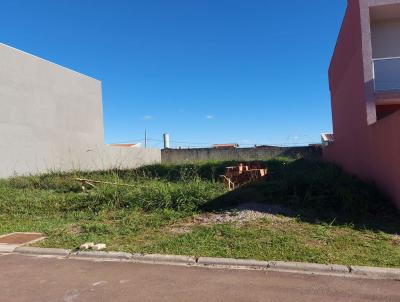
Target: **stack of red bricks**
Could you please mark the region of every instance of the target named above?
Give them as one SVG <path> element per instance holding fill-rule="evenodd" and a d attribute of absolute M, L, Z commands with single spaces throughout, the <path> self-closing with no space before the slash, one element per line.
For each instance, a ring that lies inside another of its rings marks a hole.
<path fill-rule="evenodd" d="M 268 172 L 266 167 L 261 164 L 256 163 L 250 164 L 244 164 L 242 163 L 237 166 L 227 167 L 226 166 L 225 173 L 222 177 L 224 179 L 224 183 L 230 188 L 228 189 L 234 189 L 235 187 L 243 185 L 260 179 L 266 176 Z"/>

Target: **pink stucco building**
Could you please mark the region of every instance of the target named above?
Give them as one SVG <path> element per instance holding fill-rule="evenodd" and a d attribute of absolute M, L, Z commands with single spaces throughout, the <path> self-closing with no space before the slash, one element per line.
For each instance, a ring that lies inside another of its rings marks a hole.
<path fill-rule="evenodd" d="M 333 127 L 333 141 L 328 141 L 324 149 L 324 158 L 338 164 L 348 171 L 366 179 L 373 181 L 391 197 L 400 208 L 400 0 L 348 0 L 348 5 L 329 70 L 329 78 L 332 101 Z"/>

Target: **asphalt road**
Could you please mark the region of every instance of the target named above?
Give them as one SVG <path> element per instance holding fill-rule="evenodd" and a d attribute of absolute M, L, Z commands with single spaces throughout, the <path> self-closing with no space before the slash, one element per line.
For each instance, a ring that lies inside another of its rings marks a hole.
<path fill-rule="evenodd" d="M 0 256 L 0 302 L 23 302 L 64 301 L 68 302 L 89 301 L 111 301 L 115 302 L 126 301 L 171 301 L 175 302 L 186 301 L 291 301 L 391 301 L 400 302 L 400 281 L 373 280 L 271 272 L 172 266 L 118 262 L 96 262 L 92 261 L 35 257 L 10 254 Z"/>

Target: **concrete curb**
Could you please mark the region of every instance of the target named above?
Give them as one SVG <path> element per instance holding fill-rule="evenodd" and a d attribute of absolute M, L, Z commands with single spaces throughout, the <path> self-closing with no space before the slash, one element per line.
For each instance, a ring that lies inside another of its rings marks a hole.
<path fill-rule="evenodd" d="M 195 265 L 197 260 L 193 257 L 187 256 L 172 255 L 150 254 L 133 254 L 132 256 L 132 260 L 136 262 L 151 263 L 161 263 L 174 264 L 179 265 L 177 264 L 186 265 Z"/>
<path fill-rule="evenodd" d="M 7 244 L 0 244 L 0 253 L 10 253 L 14 252 L 15 249 L 21 245 Z"/>
<path fill-rule="evenodd" d="M 330 265 L 310 263 L 289 262 L 277 261 L 269 262 L 271 270 L 277 270 L 284 271 L 282 270 L 293 271 L 300 271 L 314 273 L 329 273 L 346 274 L 350 274 L 350 269 L 348 266 L 340 265 Z"/>
<path fill-rule="evenodd" d="M 222 258 L 200 257 L 197 262 L 198 265 L 211 266 L 224 266 L 224 267 L 228 266 L 235 267 L 243 267 L 257 269 L 268 269 L 270 266 L 269 262 L 265 261 L 250 260 L 240 259 Z"/>
<path fill-rule="evenodd" d="M 121 252 L 85 251 L 72 252 L 69 250 L 50 248 L 22 247 L 18 247 L 9 252 L 28 255 L 59 256 L 63 256 L 73 259 L 123 260 L 130 261 L 136 263 L 146 263 L 176 265 L 187 265 L 201 267 L 211 267 L 236 268 L 259 270 L 301 273 L 310 274 L 318 274 L 366 278 L 394 280 L 400 280 L 400 269 L 392 268 L 367 267 L 357 266 L 331 265 L 308 263 L 273 261 L 264 261 L 240 259 L 221 258 L 203 257 L 197 258 L 189 256 L 150 254 L 133 254 Z"/>
<path fill-rule="evenodd" d="M 400 269 L 388 268 L 363 267 L 359 266 L 350 266 L 351 274 L 355 276 L 374 277 L 385 279 L 398 280 L 400 281 Z"/>
<path fill-rule="evenodd" d="M 129 260 L 132 258 L 132 254 L 121 252 L 114 252 L 94 251 L 79 251 L 74 253 L 70 254 L 70 258 L 86 258 L 107 259 Z"/>
<path fill-rule="evenodd" d="M 278 261 L 262 261 L 252 260 L 238 259 L 220 258 L 200 257 L 197 263 L 200 265 L 210 266 L 235 267 L 240 267 L 258 269 L 265 269 L 279 271 L 302 272 L 316 273 L 343 274 L 350 274 L 350 268 L 346 266 L 340 265 L 328 265 L 309 263 L 288 262 Z"/>
<path fill-rule="evenodd" d="M 237 267 L 251 269 L 267 270 L 274 271 L 285 272 L 304 273 L 347 276 L 354 277 L 362 277 L 395 280 L 400 280 L 400 269 L 392 268 L 367 267 L 357 266 L 333 265 L 310 263 L 276 261 L 263 261 L 239 259 L 220 258 L 200 257 L 196 263 L 200 266 L 231 267 Z"/>
<path fill-rule="evenodd" d="M 14 249 L 14 253 L 37 255 L 59 256 L 67 256 L 72 252 L 69 250 L 54 248 L 46 248 L 26 247 L 18 247 Z"/>

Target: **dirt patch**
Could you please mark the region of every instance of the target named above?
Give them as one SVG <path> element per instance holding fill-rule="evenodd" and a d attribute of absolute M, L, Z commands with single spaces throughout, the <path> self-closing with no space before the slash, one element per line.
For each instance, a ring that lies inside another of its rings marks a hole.
<path fill-rule="evenodd" d="M 400 246 L 400 235 L 394 235 L 393 237 L 392 244 L 395 246 Z"/>
<path fill-rule="evenodd" d="M 276 221 L 285 221 L 292 220 L 292 214 L 290 210 L 278 205 L 269 205 L 257 203 L 245 203 L 229 209 L 221 213 L 204 213 L 191 218 L 185 222 L 175 225 L 170 228 L 171 232 L 179 234 L 187 233 L 191 231 L 194 226 L 209 226 L 217 224 L 232 223 L 242 223 L 264 218 Z"/>
<path fill-rule="evenodd" d="M 78 235 L 83 233 L 84 231 L 82 227 L 76 224 L 70 224 L 67 229 L 68 230 L 66 230 L 68 234 L 74 235 Z"/>

